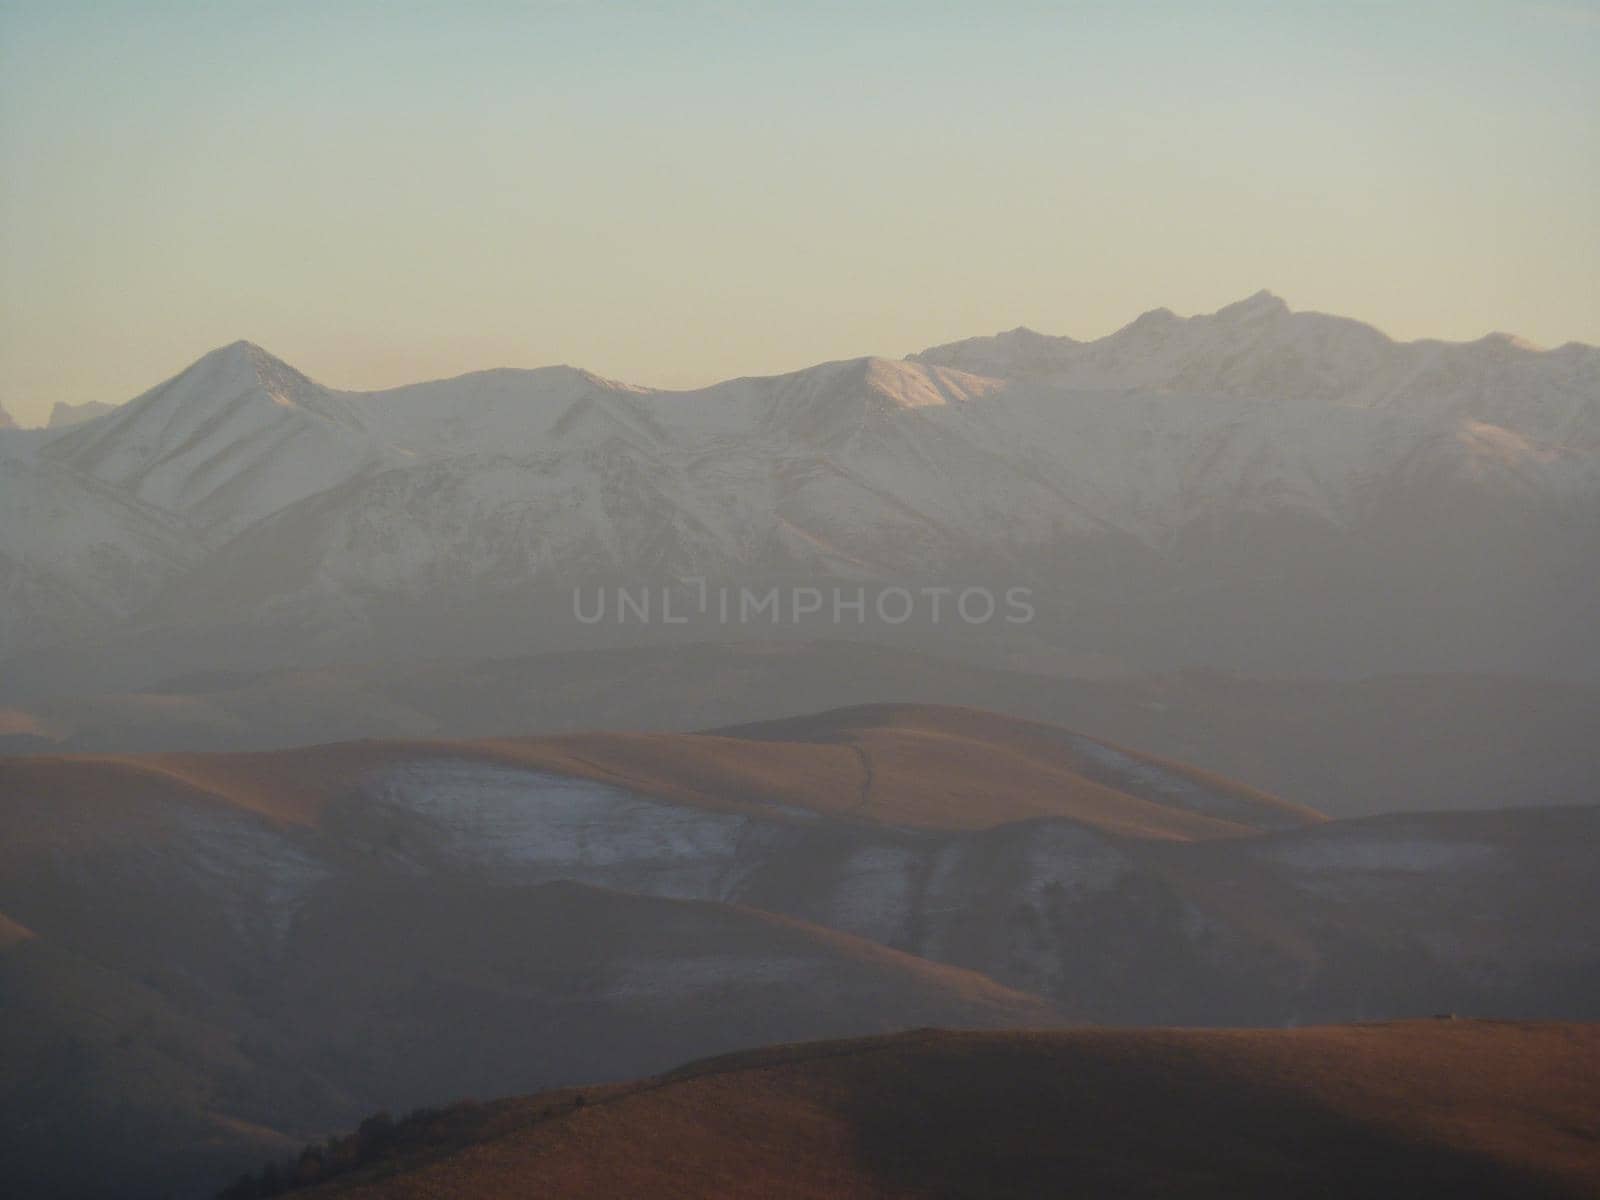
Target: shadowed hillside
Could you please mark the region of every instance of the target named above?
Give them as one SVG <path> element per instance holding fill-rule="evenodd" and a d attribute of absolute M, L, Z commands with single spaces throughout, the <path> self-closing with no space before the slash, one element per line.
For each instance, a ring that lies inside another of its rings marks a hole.
<path fill-rule="evenodd" d="M 963 708 L 881 704 L 698 734 L 582 734 L 456 742 L 358 742 L 258 753 L 0 758 L 0 1153 L 25 1196 L 201 1196 L 251 1162 L 357 1123 L 365 1113 L 643 1076 L 697 1056 L 798 1039 L 873 1034 L 926 1025 L 1006 1029 L 1090 1022 L 1124 1025 L 1283 1025 L 1459 1012 L 1480 1016 L 1592 1019 L 1600 989 L 1600 913 L 1571 899 L 1595 891 L 1595 808 L 1398 816 L 1334 822 L 1225 779 L 1050 725 Z"/>
<path fill-rule="evenodd" d="M 1593 1026 L 1427 1021 L 1281 1032 L 1101 1031 L 995 1034 L 920 1032 L 878 1039 L 772 1048 L 693 1065 L 632 1087 L 459 1110 L 434 1144 L 397 1145 L 381 1161 L 305 1194 L 368 1200 L 466 1200 L 524 1194 L 588 1197 L 647 1196 L 673 1200 L 740 1195 L 802 1199 L 948 1197 L 1220 1198 L 1310 1196 L 1590 1197 L 1600 1185 L 1595 1116 L 1600 1109 L 1600 1032 Z"/>

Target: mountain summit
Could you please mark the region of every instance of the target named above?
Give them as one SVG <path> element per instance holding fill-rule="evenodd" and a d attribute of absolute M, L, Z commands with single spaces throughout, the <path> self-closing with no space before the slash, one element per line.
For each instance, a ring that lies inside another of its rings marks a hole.
<path fill-rule="evenodd" d="M 1269 290 L 1263 289 L 1242 300 L 1223 307 L 1214 315 L 1220 319 L 1247 320 L 1279 315 L 1286 315 L 1291 311 L 1284 300 Z"/>
<path fill-rule="evenodd" d="M 68 430 L 49 447 L 52 458 L 124 490 L 141 501 L 197 521 L 219 537 L 226 536 L 295 501 L 326 488 L 374 459 L 377 451 L 357 410 L 343 394 L 328 390 L 251 342 L 239 341 L 210 352 L 182 372 L 98 420 Z"/>

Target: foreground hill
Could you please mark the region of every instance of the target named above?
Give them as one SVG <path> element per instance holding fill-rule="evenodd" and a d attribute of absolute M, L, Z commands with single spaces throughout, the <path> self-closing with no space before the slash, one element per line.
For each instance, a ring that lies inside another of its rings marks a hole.
<path fill-rule="evenodd" d="M 33 1196 L 198 1196 L 262 1156 L 352 1125 L 368 1112 L 646 1075 L 690 1058 L 763 1044 L 939 1024 L 993 1029 L 1056 1024 L 1283 1024 L 1452 1012 L 1523 1017 L 1600 1017 L 1600 911 L 1574 900 L 1600 890 L 1600 809 L 1579 808 L 1331 820 L 1204 773 L 1050 726 L 968 709 L 883 704 L 691 735 L 584 735 L 463 742 L 355 742 L 260 754 L 0 758 L 0 1154 Z"/>
<path fill-rule="evenodd" d="M 1288 1031 L 977 1033 L 920 1032 L 876 1039 L 767 1049 L 702 1063 L 635 1086 L 597 1090 L 584 1104 L 521 1102 L 476 1112 L 489 1137 L 444 1153 L 424 1147 L 306 1193 L 366 1200 L 465 1200 L 546 1193 L 574 1200 L 636 1195 L 681 1200 L 739 1195 L 824 1200 L 963 1196 L 1224 1198 L 1304 1196 L 1517 1198 L 1593 1196 L 1600 1187 L 1595 1118 L 1600 1109 L 1600 1028 L 1454 1020 Z"/>
<path fill-rule="evenodd" d="M 120 964 L 87 939 L 41 939 L 0 917 L 0 1164 L 0 1192 L 29 1198 L 204 1196 L 250 1161 L 280 1155 L 305 1138 L 355 1120 L 375 1105 L 407 1107 L 464 1095 L 664 1069 L 688 1057 L 792 1038 L 837 1037 L 931 1023 L 983 1029 L 1063 1023 L 1058 1007 L 978 975 L 793 919 L 713 902 L 633 896 L 571 883 L 512 889 L 445 880 L 410 886 L 391 878 L 330 881 L 306 904 L 282 942 L 197 914 L 171 910 L 129 888 L 109 890 L 140 921 L 164 921 Z"/>

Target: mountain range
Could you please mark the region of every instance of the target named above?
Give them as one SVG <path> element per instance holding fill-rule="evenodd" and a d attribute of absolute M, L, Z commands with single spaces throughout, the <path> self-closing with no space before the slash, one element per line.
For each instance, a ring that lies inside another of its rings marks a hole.
<path fill-rule="evenodd" d="M 224 347 L 130 402 L 74 426 L 0 435 L 0 690 L 8 699 L 150 684 L 180 672 L 435 656 L 466 657 L 748 633 L 695 620 L 683 629 L 580 625 L 571 592 L 588 583 L 835 581 L 1031 589 L 1037 618 L 1024 626 L 869 627 L 861 637 L 961 645 L 990 665 L 1047 660 L 1146 670 L 1207 666 L 1286 674 L 1475 669 L 1594 679 L 1600 671 L 1600 349 L 1574 344 L 1541 351 L 1502 334 L 1463 344 L 1394 341 L 1357 321 L 1297 311 L 1263 292 L 1212 314 L 1184 319 L 1160 309 L 1093 343 L 1017 331 L 926 350 L 905 360 L 859 359 L 679 393 L 636 387 L 568 367 L 499 370 L 367 394 L 328 389 L 248 342 Z"/>
<path fill-rule="evenodd" d="M 1293 1026 L 1462 1012 L 1475 1017 L 1595 1020 L 1600 975 L 1595 789 L 1600 656 L 1600 349 L 1536 349 L 1503 334 L 1464 344 L 1408 342 L 1260 294 L 1206 316 L 1153 312 L 1093 343 L 1017 330 L 892 359 L 864 358 L 682 392 L 636 387 L 567 366 L 486 372 L 372 393 L 332 390 L 245 341 L 219 349 L 123 406 L 0 431 L 0 752 L 0 808 L 0 1187 L 24 1196 L 204 1196 L 239 1171 L 387 1109 L 582 1087 L 411 1123 L 478 1131 L 430 1175 L 434 1152 L 343 1181 L 365 1195 L 496 1194 L 476 1165 L 536 1144 L 539 1169 L 603 1193 L 662 1189 L 599 1170 L 616 1138 L 674 1136 L 652 1100 L 687 1086 L 711 1114 L 788 1113 L 829 1194 L 921 1194 L 904 1137 L 859 1107 L 920 1112 L 916 1080 L 967 1078 L 985 1112 L 1013 1045 L 1044 1075 L 1019 1121 L 1083 1116 L 1059 1082 L 1081 1068 L 1116 1095 L 1151 1075 L 1213 1099 L 1244 1079 L 1242 1116 L 1295 1114 L 1409 1172 L 1564 1185 L 1582 1130 L 1570 1118 L 1474 1106 L 1458 1126 L 1416 1123 L 1417 1079 L 1481 1092 L 1468 1061 L 1528 1097 L 1526 1064 L 1581 1036 L 1561 1027 L 1446 1022 L 1300 1035 L 1002 1034 L 1089 1024 Z M 886 1034 L 928 1024 L 991 1032 L 876 1044 L 897 1072 L 863 1093 L 856 1051 L 765 1051 L 756 1073 L 788 1077 L 816 1101 L 788 1107 L 719 1066 L 660 1076 L 684 1060 L 775 1043 Z M 1221 1159 L 1122 1149 L 1151 1191 L 1259 1176 L 1268 1195 L 1288 1168 L 1230 1130 Z M 945 598 L 905 620 L 795 600 L 852 592 Z M 1031 1133 L 1011 1143 L 1022 1195 L 1059 1166 Z M 731 620 L 709 596 L 785 595 Z M 1005 597 L 1005 618 L 972 620 L 955 597 Z M 848 1171 L 809 1138 L 819 1128 L 859 1149 Z M 713 1138 L 696 1149 L 696 1170 L 736 1152 Z M 961 1106 L 925 1112 L 935 1129 L 973 1119 Z M 550 1148 L 575 1130 L 587 1153 Z"/>

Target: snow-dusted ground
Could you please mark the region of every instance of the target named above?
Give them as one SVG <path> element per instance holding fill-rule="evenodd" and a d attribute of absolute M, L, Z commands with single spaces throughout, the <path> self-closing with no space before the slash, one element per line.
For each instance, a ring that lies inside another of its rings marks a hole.
<path fill-rule="evenodd" d="M 1284 812 L 1275 827 L 1270 822 L 1273 815 L 1267 806 L 1250 803 L 1242 798 L 1209 788 L 1192 779 L 1093 739 L 1075 735 L 1072 746 L 1091 766 L 1105 769 L 1124 787 L 1153 791 L 1162 802 L 1204 815 L 1226 820 L 1239 820 L 1256 827 L 1296 828 L 1301 823 L 1294 813 Z"/>
<path fill-rule="evenodd" d="M 341 826 L 341 839 L 367 840 L 409 871 L 461 873 L 481 882 L 528 884 L 564 879 L 646 895 L 725 901 L 789 915 L 939 961 L 983 971 L 1013 985 L 1060 995 L 1075 994 L 1096 954 L 1136 957 L 1146 939 L 1224 970 L 1257 936 L 1251 919 L 1238 928 L 1235 904 L 1273 906 L 1273 892 L 1237 891 L 1264 886 L 1253 861 L 1310 910 L 1259 916 L 1341 923 L 1337 912 L 1392 913 L 1395 930 L 1453 969 L 1476 972 L 1503 891 L 1526 866 L 1493 838 L 1461 834 L 1426 818 L 1389 825 L 1333 823 L 1289 833 L 1203 844 L 1193 849 L 1208 884 L 1197 892 L 1173 881 L 1163 863 L 1182 864 L 1190 851 L 1174 845 L 1143 850 L 1067 821 L 1042 819 L 980 832 L 936 833 L 773 816 L 744 816 L 662 802 L 614 788 L 523 769 L 452 760 L 421 760 L 389 767 L 369 776 Z M 757 956 L 670 965 L 619 963 L 614 986 L 641 991 L 707 986 L 724 977 L 780 980 L 801 967 Z M 1211 888 L 1232 899 L 1218 907 Z"/>
<path fill-rule="evenodd" d="M 210 812 L 198 809 L 184 822 L 181 841 L 163 848 L 161 871 L 187 871 L 199 891 L 208 897 L 240 939 L 240 945 L 272 950 L 281 945 L 298 913 L 320 885 L 334 876 L 335 868 L 297 842 L 249 817 L 230 811 Z"/>
<path fill-rule="evenodd" d="M 1380 1012 L 1400 960 L 1440 986 L 1466 979 L 1489 995 L 1545 970 L 1559 983 L 1592 962 L 1600 927 L 1575 897 L 1593 889 L 1585 816 L 1532 812 L 1465 826 L 1457 814 L 1331 823 L 1297 831 L 1188 844 L 1117 839 L 1063 819 L 1032 820 L 980 831 L 907 830 L 777 810 L 742 814 L 670 802 L 556 774 L 461 757 L 417 757 L 374 768 L 326 806 L 316 828 L 281 827 L 247 811 L 187 800 L 146 811 L 134 804 L 124 825 L 88 822 L 95 809 L 78 798 L 62 818 L 79 849 L 0 857 L 0 909 L 26 926 L 116 964 L 153 952 L 161 962 L 206 961 L 209 981 L 256 978 L 297 953 L 322 954 L 338 929 L 382 922 L 393 897 L 440 897 L 445 911 L 473 912 L 473 939 L 496 939 L 495 912 L 539 904 L 540 886 L 565 881 L 651 899 L 710 901 L 796 918 L 1114 1016 L 1128 1008 L 1196 1020 L 1243 997 L 1261 1013 L 1314 1011 L 1299 1004 L 1341 971 L 1331 1003 L 1348 1005 L 1366 968 L 1389 972 L 1372 1002 Z M 722 987 L 791 987 L 826 997 L 806 936 L 727 908 L 653 906 L 635 898 L 583 897 L 560 887 L 549 892 L 554 912 L 587 912 L 583 944 L 558 936 L 559 953 L 578 956 L 555 990 L 601 1001 L 709 997 Z M 1208 991 L 1209 1001 L 1162 993 L 1177 980 Z M 513 957 L 538 967 L 540 947 L 524 938 Z M 50 819 L 50 800 L 32 797 L 27 822 Z"/>
<path fill-rule="evenodd" d="M 421 760 L 387 767 L 369 774 L 340 828 L 342 839 L 367 839 L 410 870 L 460 872 L 486 883 L 529 884 L 568 880 L 651 896 L 725 901 L 787 914 L 937 960 L 958 961 L 976 914 L 1029 909 L 1044 923 L 1047 914 L 1106 893 L 1128 878 L 1135 866 L 1125 853 L 1092 831 L 1064 821 L 1044 821 L 977 834 L 935 834 L 862 826 L 842 835 L 838 825 L 775 812 L 770 820 L 669 803 L 597 784 L 530 770 L 464 761 Z M 1019 947 L 1012 957 L 1037 979 L 1059 978 L 1062 947 L 1037 942 Z"/>
<path fill-rule="evenodd" d="M 744 816 L 664 802 L 591 782 L 546 773 L 468 761 L 430 760 L 384 768 L 369 775 L 362 786 L 363 798 L 378 810 L 397 810 L 411 818 L 404 849 L 422 866 L 467 870 L 495 882 L 535 883 L 566 879 L 655 895 L 688 898 L 723 899 L 757 823 Z"/>

